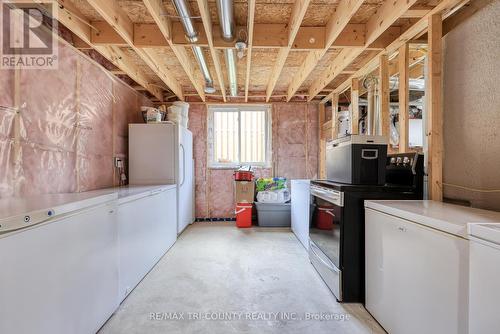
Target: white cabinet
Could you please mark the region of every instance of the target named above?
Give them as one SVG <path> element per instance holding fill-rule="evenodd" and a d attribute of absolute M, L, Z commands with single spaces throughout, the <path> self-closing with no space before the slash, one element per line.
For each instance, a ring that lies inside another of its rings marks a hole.
<path fill-rule="evenodd" d="M 447 333 L 467 333 L 468 319 L 468 241 L 463 238 L 367 208 L 365 217 L 366 289 L 366 307 L 388 333 L 395 334 Z"/>
<path fill-rule="evenodd" d="M 119 288 L 121 302 L 130 292 L 152 268 L 175 242 L 177 237 L 177 217 L 176 188 L 156 190 L 142 197 L 120 202 L 118 208 L 119 263 L 120 271 L 120 281 Z"/>
<path fill-rule="evenodd" d="M 500 298 L 500 291 L 499 287 L 500 277 L 500 224 L 471 224 L 470 229 L 470 297 L 469 301 L 470 305 L 470 334 L 497 334 L 500 330 L 499 304 Z"/>
<path fill-rule="evenodd" d="M 310 208 L 311 199 L 310 192 L 310 180 L 291 180 L 291 228 L 298 239 L 307 250 L 309 249 L 309 237 L 310 215 L 311 215 Z"/>
<path fill-rule="evenodd" d="M 116 215 L 113 205 L 103 205 L 58 218 L 44 225 L 0 238 L 0 333 L 67 333 L 82 334 L 95 333 L 99 329 L 118 306 L 118 260 Z"/>

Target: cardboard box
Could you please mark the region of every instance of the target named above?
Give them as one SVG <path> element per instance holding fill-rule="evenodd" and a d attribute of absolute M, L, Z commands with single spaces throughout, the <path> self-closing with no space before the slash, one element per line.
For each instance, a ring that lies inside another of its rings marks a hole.
<path fill-rule="evenodd" d="M 238 203 L 252 203 L 254 202 L 255 194 L 255 183 L 252 181 L 234 181 L 235 185 L 235 202 Z"/>

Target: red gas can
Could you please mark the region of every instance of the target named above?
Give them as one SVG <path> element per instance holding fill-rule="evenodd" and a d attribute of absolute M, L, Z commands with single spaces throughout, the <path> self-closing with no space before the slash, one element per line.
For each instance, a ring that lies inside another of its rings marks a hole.
<path fill-rule="evenodd" d="M 249 203 L 238 203 L 236 206 L 235 215 L 236 213 L 236 226 L 240 228 L 247 228 L 252 226 L 252 212 L 253 204 Z"/>
<path fill-rule="evenodd" d="M 317 220 L 316 223 L 318 229 L 325 230 L 331 230 L 333 227 L 333 223 L 335 215 L 334 215 L 333 211 L 333 207 L 329 206 L 318 206 Z"/>

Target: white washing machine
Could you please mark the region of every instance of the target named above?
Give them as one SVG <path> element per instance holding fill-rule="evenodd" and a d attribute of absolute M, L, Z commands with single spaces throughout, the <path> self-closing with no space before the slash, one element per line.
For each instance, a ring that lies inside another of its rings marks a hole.
<path fill-rule="evenodd" d="M 500 319 L 499 315 L 500 309 L 500 289 L 497 288 L 500 281 L 500 224 L 469 224 L 470 252 L 470 289 L 469 294 L 469 334 L 497 334 L 500 330 Z"/>

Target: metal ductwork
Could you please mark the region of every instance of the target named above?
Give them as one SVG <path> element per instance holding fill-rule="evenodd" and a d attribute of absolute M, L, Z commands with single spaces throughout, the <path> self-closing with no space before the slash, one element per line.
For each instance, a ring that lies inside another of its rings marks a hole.
<path fill-rule="evenodd" d="M 172 1 L 181 21 L 185 32 L 186 38 L 189 42 L 193 43 L 198 41 L 198 32 L 194 26 L 189 6 L 185 0 L 172 0 Z M 192 50 L 198 63 L 203 76 L 205 81 L 205 85 L 204 92 L 210 94 L 215 92 L 213 80 L 210 74 L 209 68 L 203 53 L 201 47 L 197 46 L 192 46 Z"/>
<path fill-rule="evenodd" d="M 230 42 L 234 41 L 235 37 L 235 30 L 234 11 L 233 0 L 216 0 L 217 9 L 218 11 L 222 37 L 226 42 Z M 231 97 L 237 96 L 238 87 L 237 84 L 237 78 L 236 57 L 234 49 L 225 49 L 225 60 L 227 68 L 230 92 Z"/>

